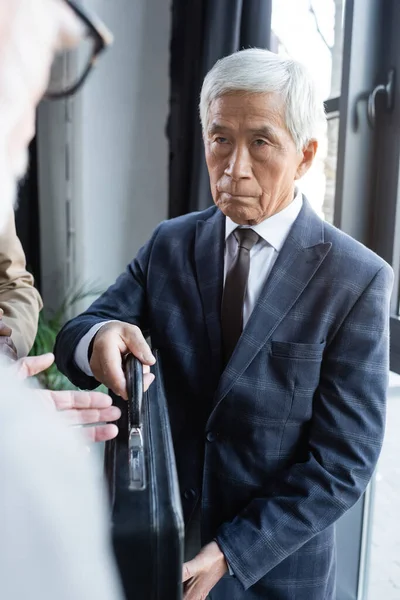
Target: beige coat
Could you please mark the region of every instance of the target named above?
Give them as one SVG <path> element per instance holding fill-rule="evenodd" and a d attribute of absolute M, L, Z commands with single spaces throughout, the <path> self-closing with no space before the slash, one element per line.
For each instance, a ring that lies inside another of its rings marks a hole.
<path fill-rule="evenodd" d="M 12 338 L 17 349 L 18 357 L 27 356 L 32 346 L 37 332 L 38 318 L 42 305 L 41 297 L 33 285 L 33 277 L 26 269 L 26 259 L 20 242 L 16 234 L 14 214 L 12 214 L 4 233 L 0 234 L 0 307 L 4 312 L 3 321 L 13 329 Z"/>

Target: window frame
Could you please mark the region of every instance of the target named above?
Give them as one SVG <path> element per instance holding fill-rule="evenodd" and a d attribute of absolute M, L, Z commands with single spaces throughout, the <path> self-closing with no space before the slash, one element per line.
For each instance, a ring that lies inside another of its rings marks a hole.
<path fill-rule="evenodd" d="M 395 68 L 395 99 L 393 110 L 387 112 L 383 99 L 378 97 L 376 105 L 377 109 L 375 130 L 376 136 L 376 182 L 374 198 L 374 210 L 372 226 L 372 249 L 391 265 L 394 271 L 394 283 L 391 301 L 390 332 L 391 337 L 390 352 L 390 367 L 393 372 L 400 373 L 400 237 L 400 90 L 399 86 L 400 68 L 400 40 L 398 36 L 400 25 L 400 6 L 398 2 L 391 0 L 385 3 L 382 28 L 385 33 L 382 40 L 380 72 L 377 83 L 385 83 L 389 69 Z"/>

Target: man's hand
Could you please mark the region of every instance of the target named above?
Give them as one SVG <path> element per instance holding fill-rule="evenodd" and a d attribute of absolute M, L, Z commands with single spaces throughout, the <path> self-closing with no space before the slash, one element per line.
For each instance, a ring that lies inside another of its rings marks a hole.
<path fill-rule="evenodd" d="M 18 375 L 21 379 L 24 379 L 35 376 L 49 368 L 54 362 L 54 355 L 51 353 L 41 355 L 28 357 L 18 360 L 16 364 Z"/>
<path fill-rule="evenodd" d="M 99 392 L 61 391 L 39 390 L 37 392 L 55 407 L 58 411 L 62 411 L 71 425 L 84 425 L 91 424 L 95 425 L 84 429 L 91 441 L 98 442 L 108 441 L 116 437 L 118 430 L 117 426 L 108 422 L 120 419 L 120 409 L 112 405 L 111 397 Z M 19 376 L 24 379 L 36 375 L 50 367 L 54 361 L 54 357 L 51 353 L 45 355 L 30 357 L 19 360 L 16 364 Z"/>
<path fill-rule="evenodd" d="M 97 380 L 105 385 L 117 395 L 127 400 L 126 382 L 122 366 L 122 357 L 130 352 L 144 364 L 144 388 L 146 391 L 154 379 L 154 375 L 150 373 L 149 367 L 155 363 L 155 359 L 141 331 L 137 326 L 129 324 L 116 322 L 111 322 L 101 327 L 94 338 L 93 350 L 90 362 L 90 366 L 94 376 Z"/>
<path fill-rule="evenodd" d="M 228 567 L 224 556 L 216 542 L 211 542 L 203 548 L 197 556 L 192 560 L 183 565 L 183 575 L 184 591 L 183 600 L 205 600 L 208 594 L 228 570 Z"/>
<path fill-rule="evenodd" d="M 91 427 L 85 427 L 84 431 L 91 442 L 104 442 L 115 438 L 118 433 L 118 428 L 116 425 L 108 422 L 118 420 L 121 415 L 119 408 L 112 405 L 112 401 L 110 397 L 100 392 L 74 391 L 61 391 L 57 392 L 46 390 L 41 390 L 41 393 L 46 395 L 46 399 L 52 402 L 58 411 L 62 411 L 67 418 L 67 422 L 72 425 L 94 425 Z"/>
<path fill-rule="evenodd" d="M 4 312 L 0 307 L 0 354 L 8 356 L 11 360 L 16 361 L 18 357 L 16 348 L 11 338 L 12 332 L 11 328 L 6 325 L 2 320 Z"/>

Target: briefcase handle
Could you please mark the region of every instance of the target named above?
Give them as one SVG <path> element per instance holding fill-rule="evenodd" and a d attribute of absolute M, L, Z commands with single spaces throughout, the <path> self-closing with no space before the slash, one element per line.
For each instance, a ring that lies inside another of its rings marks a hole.
<path fill-rule="evenodd" d="M 133 355 L 129 354 L 125 360 L 125 373 L 127 385 L 128 407 L 128 423 L 129 429 L 142 427 L 143 417 L 143 367 L 140 361 Z"/>
<path fill-rule="evenodd" d="M 140 361 L 130 353 L 126 358 L 124 367 L 127 385 L 128 407 L 128 441 L 129 463 L 129 489 L 133 491 L 136 490 L 143 490 L 146 486 L 147 481 L 146 473 L 145 444 L 142 430 L 143 424 L 143 399 L 144 395 L 143 386 L 143 367 Z"/>

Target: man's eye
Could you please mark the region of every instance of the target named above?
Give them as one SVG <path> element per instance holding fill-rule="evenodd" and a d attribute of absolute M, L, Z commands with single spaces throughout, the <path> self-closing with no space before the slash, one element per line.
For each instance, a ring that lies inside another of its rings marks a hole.
<path fill-rule="evenodd" d="M 221 137 L 217 137 L 213 140 L 219 144 L 224 144 L 228 143 L 228 142 L 227 138 Z"/>
<path fill-rule="evenodd" d="M 268 144 L 267 143 L 265 140 L 261 139 L 256 139 L 254 142 L 255 145 L 260 147 Z"/>

